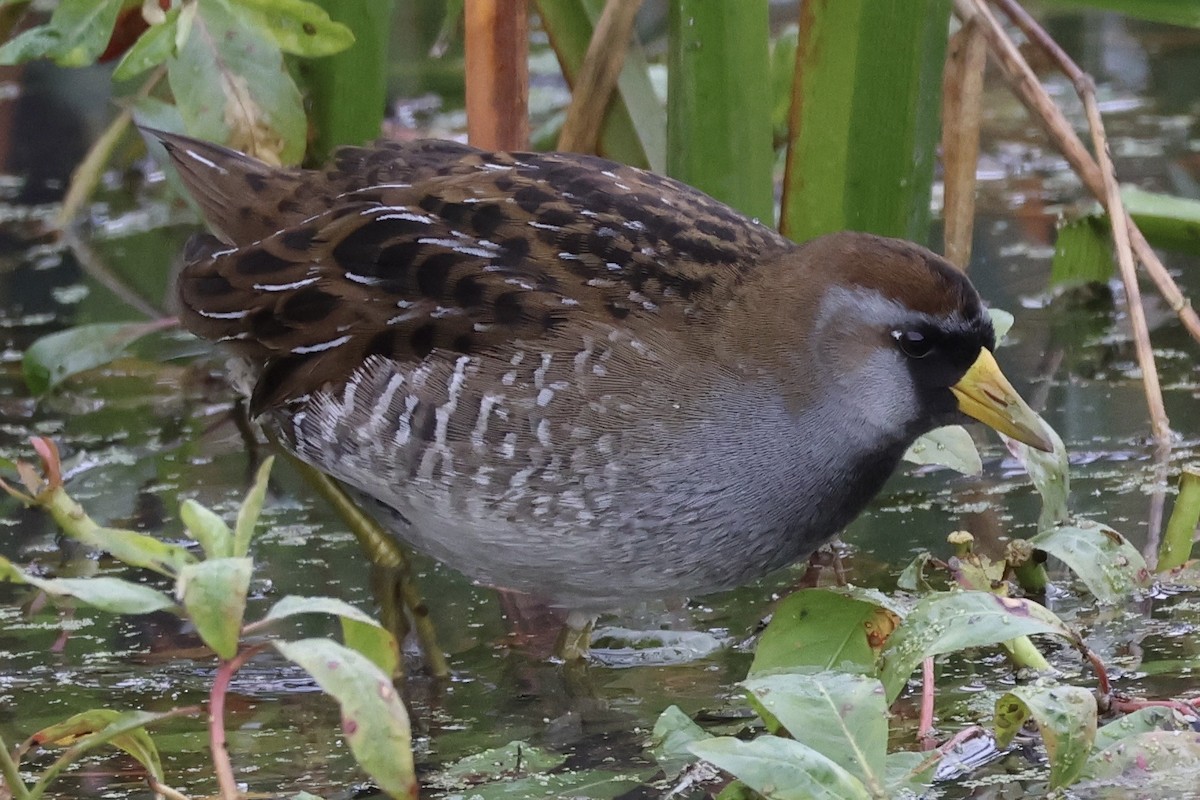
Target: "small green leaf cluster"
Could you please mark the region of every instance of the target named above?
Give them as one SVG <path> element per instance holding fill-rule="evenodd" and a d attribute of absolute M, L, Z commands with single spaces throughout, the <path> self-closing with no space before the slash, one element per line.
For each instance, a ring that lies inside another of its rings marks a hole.
<path fill-rule="evenodd" d="M 187 535 L 198 544 L 200 552 L 134 531 L 98 526 L 63 489 L 57 451 L 46 439 L 34 442 L 43 459 L 43 479 L 27 464 L 16 465 L 27 493 L 3 485 L 13 496 L 48 511 L 70 537 L 107 552 L 128 565 L 151 570 L 173 583 L 173 592 L 115 577 L 57 578 L 39 576 L 0 556 L 0 581 L 27 584 L 50 596 L 80 602 L 113 614 L 143 614 L 166 611 L 187 619 L 220 661 L 207 707 L 215 768 L 223 787 L 235 785 L 225 752 L 223 722 L 224 693 L 235 670 L 268 645 L 303 669 L 341 706 L 342 732 L 358 762 L 390 797 L 416 797 L 409 717 L 392 683 L 400 668 L 399 646 L 393 634 L 356 607 L 332 597 L 283 597 L 260 620 L 245 621 L 247 599 L 254 563 L 249 548 L 264 502 L 272 458 L 263 464 L 231 527 L 214 512 L 190 499 L 179 510 Z M 0 741 L 0 773 L 14 800 L 38 800 L 57 775 L 92 749 L 107 744 L 129 753 L 145 767 L 154 791 L 178 792 L 165 786 L 158 754 L 147 727 L 166 719 L 201 712 L 200 707 L 157 713 L 103 709 L 88 710 L 33 734 L 13 758 Z M 338 616 L 342 627 L 342 643 L 321 637 L 289 641 L 265 635 L 276 622 L 306 613 Z M 18 758 L 34 745 L 67 747 L 61 757 L 29 786 L 20 774 Z"/>
<path fill-rule="evenodd" d="M 162 75 L 154 74 L 135 103 L 140 114 L 157 126 L 177 129 L 182 126 L 196 136 L 227 143 L 275 163 L 296 163 L 304 155 L 307 127 L 301 93 L 285 61 L 285 55 L 315 58 L 339 52 L 353 45 L 354 35 L 348 27 L 332 20 L 317 3 L 300 0 L 60 0 L 49 20 L 16 36 L 0 47 L 0 64 L 15 64 L 36 59 L 52 59 L 61 66 L 78 67 L 120 55 L 112 77 L 119 82 L 137 78 L 152 70 L 164 69 L 173 106 L 149 93 Z"/>

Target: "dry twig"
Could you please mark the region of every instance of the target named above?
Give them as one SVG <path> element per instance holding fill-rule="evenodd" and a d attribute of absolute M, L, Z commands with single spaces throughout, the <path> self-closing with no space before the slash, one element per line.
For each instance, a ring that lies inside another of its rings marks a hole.
<path fill-rule="evenodd" d="M 588 153 L 594 152 L 605 114 L 618 81 L 628 49 L 636 15 L 641 5 L 641 0 L 608 0 L 595 28 L 584 59 L 572 89 L 572 96 L 557 146 L 557 150 Z"/>
<path fill-rule="evenodd" d="M 1073 82 L 1088 111 L 1089 121 L 1097 147 L 1097 158 L 1106 163 L 1107 170 L 1089 153 L 1062 112 L 1041 85 L 1033 71 L 983 0 L 955 0 L 955 12 L 965 23 L 973 20 L 979 23 L 993 56 L 1012 89 L 1040 123 L 1086 186 L 1109 211 L 1120 264 L 1123 250 L 1128 261 L 1121 265 L 1141 370 L 1155 438 L 1162 448 L 1169 442 L 1169 431 L 1135 275 L 1126 276 L 1126 266 L 1132 271 L 1132 255 L 1135 254 L 1190 334 L 1200 342 L 1200 320 L 1124 208 L 1112 170 L 1091 81 L 1014 0 L 994 0 L 1034 42 L 1045 49 Z"/>
<path fill-rule="evenodd" d="M 948 260 L 964 271 L 968 268 L 972 245 L 975 204 L 976 174 L 979 150 L 984 69 L 986 61 L 986 42 L 976 21 L 968 20 L 950 40 L 943 74 L 942 157 L 944 168 L 944 254 Z"/>

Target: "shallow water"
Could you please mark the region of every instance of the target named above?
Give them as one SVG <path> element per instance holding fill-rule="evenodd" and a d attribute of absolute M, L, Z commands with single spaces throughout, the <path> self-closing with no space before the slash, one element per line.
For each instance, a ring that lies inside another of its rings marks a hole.
<path fill-rule="evenodd" d="M 178 501 L 189 496 L 232 516 L 256 463 L 233 419 L 218 360 L 188 358 L 207 351 L 182 335 L 163 338 L 109 368 L 72 380 L 48 398 L 30 399 L 21 375 L 20 354 L 37 337 L 75 324 L 140 318 L 94 276 L 97 263 L 119 275 L 153 306 L 163 303 L 168 269 L 193 226 L 188 210 L 170 202 L 162 176 L 114 173 L 74 250 L 52 241 L 40 229 L 104 108 L 84 101 L 80 75 L 39 68 L 26 71 L 20 100 L 6 100 L 10 144 L 0 198 L 0 456 L 29 458 L 28 435 L 53 435 L 65 450 L 71 492 L 96 519 L 176 536 Z M 443 685 L 423 677 L 414 654 L 408 690 L 422 770 L 518 739 L 567 754 L 569 766 L 654 775 L 641 747 L 662 708 L 675 703 L 708 726 L 737 720 L 743 709 L 736 686 L 749 664 L 753 635 L 779 593 L 796 584 L 804 570 L 795 567 L 753 585 L 672 608 L 631 609 L 606 621 L 630 627 L 708 631 L 729 644 L 688 664 L 562 668 L 511 646 L 498 596 L 419 556 L 418 577 L 455 675 Z M 1159 478 L 1150 456 L 1144 403 L 1123 315 L 1104 293 L 1058 295 L 1046 289 L 1056 218 L 1079 195 L 1076 184 L 1013 100 L 994 84 L 989 95 L 973 278 L 989 302 L 1016 315 L 1014 332 L 998 357 L 1015 385 L 1062 435 L 1072 453 L 1075 511 L 1110 524 L 1142 546 L 1149 536 Z M 30 594 L 0 583 L 0 735 L 10 745 L 46 724 L 91 707 L 162 709 L 202 701 L 216 666 L 212 657 L 183 658 L 196 640 L 171 617 L 119 619 L 80 608 L 67 612 L 23 607 Z M 1200 168 L 1195 68 L 1200 58 L 1200 33 L 1126 22 L 1104 15 L 1063 15 L 1053 29 L 1099 82 L 1120 176 L 1126 182 L 1197 197 Z M 845 536 L 850 581 L 891 590 L 900 571 L 920 549 L 940 549 L 948 531 L 968 527 L 984 545 L 1035 532 L 1039 500 L 1020 469 L 989 439 L 983 478 L 966 478 L 938 469 L 904 468 Z M 361 777 L 338 734 L 338 711 L 299 669 L 268 652 L 238 673 L 231 700 L 230 743 L 239 779 L 262 793 L 306 789 L 328 797 L 349 797 Z M 375 610 L 363 557 L 345 528 L 286 465 L 277 465 L 254 554 L 258 564 L 247 618 L 252 619 L 285 594 L 330 594 Z M 1149 696 L 1194 695 L 1200 655 L 1200 601 L 1193 595 L 1149 599 L 1117 609 L 1100 607 L 1065 581 L 1048 604 L 1088 634 L 1092 645 L 1119 673 L 1118 688 Z M 1151 293 L 1146 293 L 1169 414 L 1179 438 L 1170 469 L 1193 459 L 1200 440 L 1196 346 Z M 59 540 L 45 516 L 0 500 L 0 554 L 66 575 L 113 569 Z M 986 717 L 1009 672 L 1003 660 L 986 654 L 939 663 L 940 725 L 946 732 Z M 197 796 L 214 791 L 201 721 L 174 722 L 156 735 L 170 783 Z M 132 761 L 99 755 L 65 782 L 62 796 L 147 797 Z M 1198 258 L 1167 253 L 1190 295 L 1200 294 Z M 895 728 L 910 747 L 916 708 L 901 700 Z M 991 768 L 994 774 L 1028 773 L 1033 764 L 1017 753 Z M 303 636 L 332 633 L 332 624 L 306 617 L 294 630 Z M 945 787 L 946 797 L 997 796 L 991 788 Z M 1053 653 L 1057 667 L 1082 672 L 1066 653 Z"/>

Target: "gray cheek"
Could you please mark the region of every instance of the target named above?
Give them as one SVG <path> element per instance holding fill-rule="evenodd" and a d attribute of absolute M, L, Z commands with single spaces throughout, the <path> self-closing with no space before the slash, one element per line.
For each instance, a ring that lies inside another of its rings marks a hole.
<path fill-rule="evenodd" d="M 919 421 L 920 413 L 919 399 L 911 374 L 901 356 L 893 350 L 875 348 L 873 352 L 840 377 L 839 383 L 848 418 L 858 423 L 872 428 L 888 440 L 898 440 L 906 436 Z"/>

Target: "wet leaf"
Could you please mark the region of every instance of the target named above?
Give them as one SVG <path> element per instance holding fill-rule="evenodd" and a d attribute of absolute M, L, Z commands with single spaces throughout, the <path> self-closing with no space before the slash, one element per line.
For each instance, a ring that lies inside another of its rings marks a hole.
<path fill-rule="evenodd" d="M 272 163 L 297 163 L 304 153 L 306 125 L 300 93 L 285 65 L 279 47 L 262 32 L 233 11 L 226 0 L 197 0 L 197 9 L 192 28 L 176 57 L 168 62 L 168 80 L 189 134 L 225 144 Z"/>
<path fill-rule="evenodd" d="M 1097 728 L 1097 709 L 1095 699 L 1090 691 L 1081 687 L 1052 684 L 1017 686 L 996 701 L 994 724 L 998 746 L 1006 747 L 1028 719 L 1032 718 L 1040 731 L 1050 764 L 1050 787 L 1057 788 L 1072 785 L 1081 774 L 1091 751 Z"/>
<path fill-rule="evenodd" d="M 117 614 L 142 614 L 173 608 L 175 604 L 164 594 L 152 588 L 113 577 L 67 578 L 44 579 L 27 573 L 0 555 L 0 580 L 31 585 L 53 596 L 73 598 L 98 609 Z"/>
<path fill-rule="evenodd" d="M 1105 283 L 1114 275 L 1115 263 L 1113 258 L 1111 239 L 1106 224 L 1095 215 L 1089 215 L 1071 221 L 1060 226 L 1056 238 L 1054 255 L 1052 260 L 1050 282 L 1051 286 L 1074 286 L 1087 283 Z"/>
<path fill-rule="evenodd" d="M 216 513 L 194 501 L 189 499 L 184 501 L 180 507 L 180 517 L 190 537 L 200 544 L 207 558 L 227 558 L 234 555 L 233 534 L 223 520 Z"/>
<path fill-rule="evenodd" d="M 1193 731 L 1151 731 L 1123 738 L 1093 756 L 1086 765 L 1084 777 L 1102 786 L 1118 785 L 1138 789 L 1137 797 L 1176 797 L 1181 787 L 1200 785 L 1200 733 Z"/>
<path fill-rule="evenodd" d="M 921 797 L 933 782 L 935 769 L 941 757 L 937 751 L 926 752 L 899 751 L 887 754 L 885 770 L 886 797 Z"/>
<path fill-rule="evenodd" d="M 642 786 L 651 776 L 648 771 L 639 772 L 631 770 L 616 772 L 599 769 L 584 769 L 533 775 L 472 786 L 465 791 L 440 795 L 447 800 L 559 800 L 565 798 L 585 800 L 603 800 L 621 797 Z"/>
<path fill-rule="evenodd" d="M 1041 633 L 1056 634 L 1077 642 L 1078 637 L 1052 612 L 1029 600 L 1000 597 L 987 592 L 957 591 L 931 594 L 922 599 L 887 642 L 880 656 L 880 677 L 886 690 L 889 705 L 897 697 L 915 668 L 927 657 L 969 648 L 998 644 L 1018 637 Z"/>
<path fill-rule="evenodd" d="M 1069 513 L 1068 499 L 1070 491 L 1069 464 L 1066 449 L 1060 435 L 1038 416 L 1043 431 L 1055 448 L 1049 454 L 1000 434 L 1008 449 L 1024 466 L 1042 499 L 1042 508 L 1039 518 L 1039 530 L 1043 531 L 1068 519 Z"/>
<path fill-rule="evenodd" d="M 329 639 L 316 638 L 289 642 L 276 642 L 275 646 L 284 656 L 306 670 L 323 690 L 337 701 L 341 708 L 343 733 L 357 761 L 388 795 L 395 798 L 417 798 L 417 787 L 411 749 L 411 736 L 408 715 L 388 676 L 364 656 Z"/>
<path fill-rule="evenodd" d="M 175 577 L 183 567 L 197 561 L 185 548 L 135 531 L 102 527 L 95 527 L 90 529 L 65 530 L 71 537 L 91 547 L 105 551 L 123 563 L 135 567 L 149 569 L 170 577 Z"/>
<path fill-rule="evenodd" d="M 796 592 L 783 599 L 776 607 L 770 623 L 762 634 L 749 672 L 750 676 L 802 667 L 869 673 L 874 667 L 876 655 L 868 639 L 868 627 L 875 622 L 879 606 L 822 589 L 804 589 Z"/>
<path fill-rule="evenodd" d="M 885 780 L 884 776 L 888 732 L 887 709 L 882 686 L 877 679 L 851 673 L 822 672 L 818 673 L 780 673 L 747 680 L 742 684 L 755 700 L 773 716 L 793 738 L 824 756 L 857 778 L 874 796 L 882 796 Z"/>
<path fill-rule="evenodd" d="M 262 620 L 271 621 L 303 614 L 317 613 L 335 615 L 341 619 L 345 644 L 365 656 L 388 675 L 397 675 L 399 664 L 399 647 L 394 636 L 370 616 L 346 602 L 330 597 L 311 597 L 289 596 L 277 602 Z"/>
<path fill-rule="evenodd" d="M 655 724 L 650 744 L 650 752 L 668 779 L 673 779 L 695 760 L 689 745 L 711 737 L 677 706 L 672 705 L 661 714 Z"/>
<path fill-rule="evenodd" d="M 233 548 L 233 554 L 240 557 L 248 554 L 251 539 L 260 516 L 268 486 L 269 477 L 274 461 L 273 455 L 264 460 L 257 471 L 254 483 L 240 507 L 236 521 Z"/>
<path fill-rule="evenodd" d="M 1162 706 L 1149 706 L 1137 710 L 1099 728 L 1092 746 L 1092 752 L 1097 753 L 1128 737 L 1152 731 L 1191 731 L 1191 726 L 1177 710 Z"/>
<path fill-rule="evenodd" d="M 269 34 L 283 52 L 304 57 L 319 57 L 331 55 L 346 49 L 354 44 L 354 35 L 348 27 L 332 20 L 323 8 L 316 4 L 305 0 L 238 0 L 238 11 L 262 30 Z"/>
<path fill-rule="evenodd" d="M 1030 539 L 1030 544 L 1061 560 L 1079 577 L 1098 600 L 1104 603 L 1120 603 L 1148 584 L 1150 577 L 1144 558 L 1122 535 L 1104 525 L 1087 520 L 1079 520 L 1073 525 L 1065 525 L 1050 529 Z"/>
<path fill-rule="evenodd" d="M 141 721 L 142 717 L 107 709 L 93 709 L 76 714 L 64 721 L 40 730 L 30 738 L 41 746 L 69 747 L 85 736 L 102 731 L 115 724 L 125 727 L 128 723 Z M 148 732 L 140 724 L 124 732 L 115 734 L 109 741 L 111 745 L 126 752 L 135 759 L 153 776 L 161 782 L 164 778 L 160 758 L 156 747 Z"/>
<path fill-rule="evenodd" d="M 1156 571 L 1163 572 L 1177 568 L 1186 562 L 1193 549 L 1196 530 L 1200 519 L 1200 470 L 1195 467 L 1185 467 L 1181 473 L 1179 481 L 1179 489 L 1170 518 L 1164 532 L 1158 555 Z"/>
<path fill-rule="evenodd" d="M 489 782 L 502 778 L 547 772 L 560 766 L 567 760 L 564 755 L 540 748 L 521 741 L 516 741 L 468 756 L 444 768 L 432 779 L 435 785 L 446 788 L 463 787 Z"/>
<path fill-rule="evenodd" d="M 175 53 L 181 7 L 176 7 L 167 11 L 163 21 L 153 25 L 143 32 L 120 60 L 112 75 L 113 81 L 124 81 L 134 78 L 148 70 L 163 63 Z"/>
<path fill-rule="evenodd" d="M 186 566 L 180 573 L 176 586 L 176 595 L 183 604 L 201 639 L 223 659 L 231 659 L 237 651 L 253 562 L 248 558 L 217 558 Z"/>
<path fill-rule="evenodd" d="M 53 58 L 60 66 L 69 67 L 87 66 L 95 62 L 107 45 L 125 0 L 60 0 L 47 24 L 25 31 L 0 47 L 0 64 L 15 64 L 38 58 Z"/>
<path fill-rule="evenodd" d="M 869 800 L 870 794 L 860 781 L 837 764 L 811 748 L 792 740 L 763 734 L 748 743 L 731 737 L 718 737 L 695 743 L 691 748 L 697 756 L 731 774 L 769 800 Z"/>
<path fill-rule="evenodd" d="M 141 338 L 163 327 L 163 322 L 147 323 L 103 323 L 79 326 L 42 337 L 27 349 L 23 356 L 22 367 L 26 383 L 32 394 L 43 395 L 71 376 L 110 363 L 125 354 L 128 347 Z"/>
<path fill-rule="evenodd" d="M 982 473 L 982 461 L 973 439 L 966 429 L 958 425 L 940 427 L 918 438 L 903 455 L 904 459 L 914 464 L 943 466 L 963 474 L 975 476 Z"/>
<path fill-rule="evenodd" d="M 925 568 L 933 559 L 932 553 L 923 550 L 902 571 L 897 580 L 897 587 L 903 591 L 925 593 L 935 591 L 925 575 Z"/>

